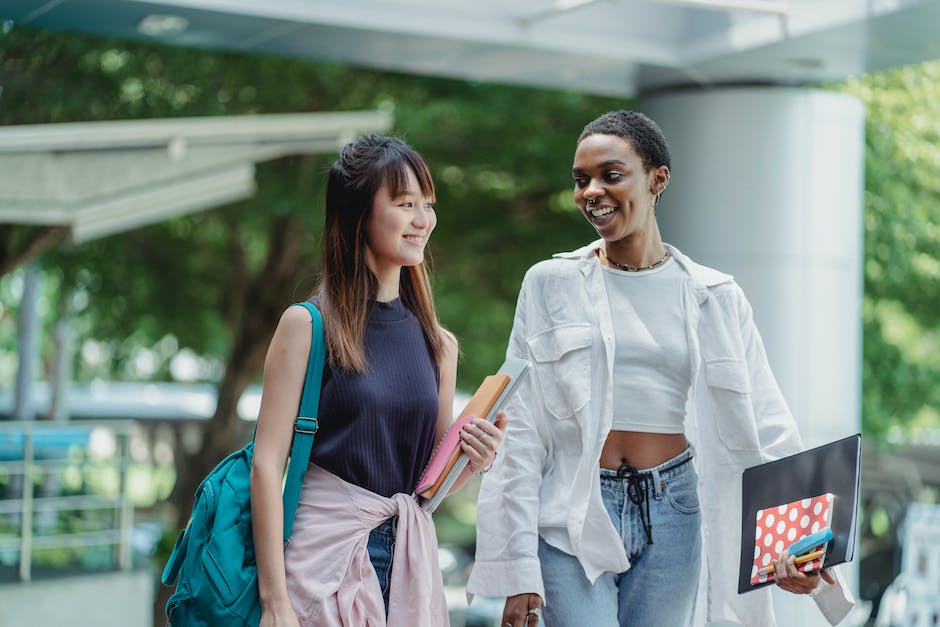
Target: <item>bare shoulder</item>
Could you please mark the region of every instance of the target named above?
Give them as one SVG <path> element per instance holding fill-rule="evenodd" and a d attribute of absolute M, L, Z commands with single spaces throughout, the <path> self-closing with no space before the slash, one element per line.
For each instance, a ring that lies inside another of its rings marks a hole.
<path fill-rule="evenodd" d="M 311 339 L 311 328 L 312 318 L 310 313 L 306 308 L 297 306 L 290 306 L 282 314 L 275 331 L 271 346 L 289 354 L 296 352 L 305 354 L 309 350 Z"/>
<path fill-rule="evenodd" d="M 292 332 L 299 330 L 303 330 L 308 333 L 312 319 L 311 314 L 305 307 L 299 306 L 288 306 L 282 314 L 278 326 L 279 329 L 283 328 L 285 331 Z"/>
<path fill-rule="evenodd" d="M 457 371 L 457 358 L 461 354 L 457 343 L 457 336 L 441 326 L 441 339 L 444 346 L 444 351 L 441 355 L 438 365 L 439 367 L 448 371 Z"/>
<path fill-rule="evenodd" d="M 444 345 L 447 350 L 451 350 L 456 351 L 458 347 L 458 341 L 456 336 L 450 331 L 441 327 L 441 336 L 443 340 Z"/>

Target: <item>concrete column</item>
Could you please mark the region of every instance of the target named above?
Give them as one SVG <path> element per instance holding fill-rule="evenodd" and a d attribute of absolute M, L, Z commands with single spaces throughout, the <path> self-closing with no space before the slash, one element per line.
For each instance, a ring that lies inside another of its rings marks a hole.
<path fill-rule="evenodd" d="M 50 384 L 51 391 L 50 399 L 49 420 L 61 422 L 68 421 L 70 416 L 69 389 L 72 377 L 72 364 L 74 349 L 74 341 L 71 314 L 67 311 L 61 310 L 61 316 L 55 325 L 53 333 L 54 351 L 54 359 Z"/>
<path fill-rule="evenodd" d="M 18 338 L 18 363 L 15 388 L 15 403 L 13 415 L 14 420 L 33 420 L 36 414 L 34 395 L 34 383 L 39 360 L 39 342 L 41 327 L 39 311 L 39 303 L 42 279 L 41 272 L 36 266 L 31 265 L 25 268 L 23 275 L 23 290 L 17 326 Z"/>
<path fill-rule="evenodd" d="M 860 431 L 863 167 L 864 155 L 864 107 L 856 98 L 832 92 L 798 88 L 744 87 L 670 93 L 643 98 L 639 108 L 660 124 L 669 142 L 673 160 L 672 179 L 657 212 L 664 237 L 696 260 L 734 275 L 750 299 L 774 372 L 796 418 L 806 445 L 811 447 Z M 827 624 L 810 601 L 777 592 L 775 599 L 778 620 L 807 627 Z M 842 570 L 857 588 L 857 561 Z"/>

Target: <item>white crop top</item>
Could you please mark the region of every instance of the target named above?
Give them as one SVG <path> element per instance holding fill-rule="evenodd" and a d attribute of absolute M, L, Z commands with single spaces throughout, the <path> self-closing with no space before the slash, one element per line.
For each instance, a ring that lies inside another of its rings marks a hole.
<path fill-rule="evenodd" d="M 691 384 L 691 364 L 682 294 L 682 274 L 679 266 L 671 256 L 662 266 L 648 271 L 627 272 L 603 266 L 615 336 L 615 349 L 613 375 L 613 421 L 611 429 L 666 434 L 683 433 L 687 401 Z"/>

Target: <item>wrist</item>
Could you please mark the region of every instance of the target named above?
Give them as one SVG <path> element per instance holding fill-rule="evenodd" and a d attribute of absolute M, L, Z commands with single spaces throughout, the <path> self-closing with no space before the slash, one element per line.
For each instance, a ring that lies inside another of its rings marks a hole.
<path fill-rule="evenodd" d="M 282 595 L 281 593 L 268 595 L 260 594 L 260 602 L 262 607 L 265 611 L 277 613 L 280 610 L 287 608 L 293 609 L 285 588 Z"/>
<path fill-rule="evenodd" d="M 496 457 L 496 453 L 494 450 L 493 456 L 485 466 L 479 470 L 472 469 L 472 464 L 470 467 L 471 473 L 478 476 L 481 476 L 486 473 L 491 469 L 495 462 Z"/>

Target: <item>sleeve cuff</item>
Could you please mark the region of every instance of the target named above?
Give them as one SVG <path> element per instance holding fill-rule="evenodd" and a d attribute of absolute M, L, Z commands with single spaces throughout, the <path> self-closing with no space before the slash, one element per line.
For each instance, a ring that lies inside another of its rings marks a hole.
<path fill-rule="evenodd" d="M 855 600 L 837 571 L 833 569 L 833 573 L 836 578 L 836 583 L 831 585 L 822 580 L 819 586 L 810 593 L 817 606 L 823 615 L 831 625 L 836 625 L 842 621 L 855 606 Z"/>
<path fill-rule="evenodd" d="M 505 560 L 478 562 L 474 564 L 466 589 L 468 603 L 472 602 L 474 596 L 478 595 L 486 597 L 507 597 L 525 593 L 536 593 L 544 600 L 544 591 L 539 560 L 534 557 L 511 560 Z"/>

